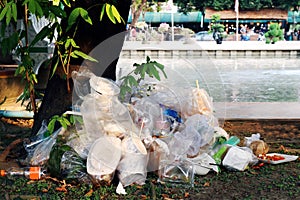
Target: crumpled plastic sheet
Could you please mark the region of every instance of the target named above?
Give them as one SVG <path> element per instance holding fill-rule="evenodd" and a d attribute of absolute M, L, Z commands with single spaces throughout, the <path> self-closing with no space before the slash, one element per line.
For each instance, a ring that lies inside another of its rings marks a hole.
<path fill-rule="evenodd" d="M 56 139 L 58 135 L 63 129 L 62 127 L 57 130 L 49 136 L 47 137 L 42 136 L 44 135 L 44 134 L 47 130 L 47 125 L 46 127 L 44 122 L 42 126 L 40 129 L 37 134 L 37 138 L 36 136 L 37 141 L 33 141 L 32 143 L 28 144 L 25 145 L 25 148 L 28 153 L 27 158 L 24 160 L 30 163 L 28 164 L 35 166 L 44 165 L 48 160 L 49 159 L 52 148 L 56 142 Z"/>

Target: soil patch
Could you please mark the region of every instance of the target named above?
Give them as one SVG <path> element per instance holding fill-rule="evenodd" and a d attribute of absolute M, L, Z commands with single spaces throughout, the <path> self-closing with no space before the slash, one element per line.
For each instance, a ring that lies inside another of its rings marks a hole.
<path fill-rule="evenodd" d="M 34 199 L 299 199 L 300 193 L 300 159 L 296 161 L 277 165 L 266 164 L 260 168 L 256 169 L 250 169 L 243 172 L 235 172 L 222 169 L 221 174 L 210 173 L 204 176 L 196 176 L 194 187 L 183 185 L 162 184 L 157 182 L 157 176 L 151 173 L 144 186 L 133 185 L 126 187 L 127 195 L 117 195 L 115 191 L 116 185 L 96 187 L 82 184 L 76 185 L 71 185 L 59 180 L 51 179 L 31 182 L 25 179 L 21 179 L 13 181 L 4 178 L 0 178 L 0 199 Z M 280 120 L 252 120 L 234 121 L 232 120 L 223 122 L 223 128 L 231 135 L 239 136 L 242 145 L 244 138 L 252 135 L 250 134 L 260 133 L 262 138 L 270 145 L 270 152 L 276 152 L 299 155 L 300 145 L 300 121 Z M 2 118 L 0 121 L 0 153 L 13 141 L 19 138 L 29 138 L 33 120 L 8 119 Z M 0 167 L 15 166 L 18 160 L 24 156 L 24 150 L 20 144 L 10 153 L 5 162 L 0 163 Z"/>

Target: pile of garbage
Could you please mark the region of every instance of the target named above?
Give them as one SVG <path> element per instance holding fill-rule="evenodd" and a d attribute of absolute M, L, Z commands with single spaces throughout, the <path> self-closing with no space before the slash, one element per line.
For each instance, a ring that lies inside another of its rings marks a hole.
<path fill-rule="evenodd" d="M 73 74 L 74 85 L 73 114 L 80 118 L 73 128 L 67 130 L 59 129 L 49 137 L 38 140 L 26 145 L 29 165 L 42 165 L 46 162 L 51 165 L 51 154 L 58 135 L 63 135 L 67 142 L 68 150 L 60 153 L 60 170 L 56 172 L 70 175 L 73 170 L 73 177 L 79 179 L 88 175 L 98 182 L 104 181 L 109 183 L 116 176 L 124 187 L 133 184 L 143 185 L 146 181 L 148 172 L 157 172 L 160 182 L 182 183 L 194 185 L 194 175 L 205 175 L 211 171 L 220 172 L 220 165 L 230 170 L 242 171 L 255 164 L 259 161 L 259 155 L 268 153 L 268 145 L 261 140 L 259 134 L 246 138 L 244 145 L 238 146 L 240 140 L 235 136 L 231 136 L 219 125 L 218 120 L 214 115 L 213 101 L 204 89 L 199 88 L 198 83 L 196 87 L 184 88 L 173 87 L 164 83 L 155 83 L 154 89 L 146 93 L 130 96 L 129 101 L 123 102 L 119 100 L 120 87 L 116 82 L 97 76 L 86 69 Z M 74 173 L 75 166 L 86 167 L 86 171 L 78 170 Z M 44 132 L 48 125 L 44 124 L 37 136 Z"/>

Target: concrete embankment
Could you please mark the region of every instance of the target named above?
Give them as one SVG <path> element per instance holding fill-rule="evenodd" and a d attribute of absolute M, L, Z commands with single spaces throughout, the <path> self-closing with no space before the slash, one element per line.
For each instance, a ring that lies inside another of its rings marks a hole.
<path fill-rule="evenodd" d="M 125 41 L 122 51 L 122 56 L 130 57 L 143 56 L 148 55 L 152 57 L 184 57 L 189 56 L 193 57 L 212 56 L 220 57 L 225 56 L 235 57 L 252 56 L 260 57 L 269 56 L 278 56 L 291 57 L 295 58 L 300 57 L 300 41 L 280 41 L 274 44 L 267 44 L 261 41 L 225 41 L 224 40 L 222 44 L 218 44 L 214 41 L 195 41 L 191 40 L 187 42 L 183 41 L 167 41 L 157 42 L 153 41 L 149 42 L 135 41 Z"/>

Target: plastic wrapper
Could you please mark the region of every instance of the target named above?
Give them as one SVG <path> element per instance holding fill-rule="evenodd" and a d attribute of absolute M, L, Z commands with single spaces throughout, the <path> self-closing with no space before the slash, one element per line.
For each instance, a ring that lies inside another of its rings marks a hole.
<path fill-rule="evenodd" d="M 160 139 L 156 138 L 151 144 L 149 149 L 148 150 L 148 154 L 149 158 L 147 167 L 147 171 L 151 172 L 154 171 L 158 171 L 160 163 L 160 161 L 166 159 L 170 153 L 169 150 L 167 143 Z"/>
<path fill-rule="evenodd" d="M 101 77 L 92 76 L 90 80 L 91 90 L 91 94 L 86 95 L 83 99 L 80 109 L 83 117 L 84 125 L 86 131 L 88 136 L 92 139 L 96 139 L 106 134 L 110 135 L 110 134 L 118 136 L 130 131 L 136 131 L 136 127 L 133 123 L 131 116 L 127 107 L 121 103 L 118 99 L 118 95 L 120 91 L 119 87 L 113 82 Z M 113 127 L 113 129 L 110 128 Z"/>
<path fill-rule="evenodd" d="M 82 183 L 87 183 L 91 181 L 87 173 L 86 172 L 86 166 L 84 161 L 79 156 L 75 151 L 67 151 L 63 153 L 60 164 L 61 173 L 65 180 L 78 181 Z"/>
<path fill-rule="evenodd" d="M 245 137 L 244 144 L 245 146 L 250 147 L 250 145 L 253 141 L 257 141 L 260 140 L 260 133 L 255 133 L 257 134 L 253 134 L 249 137 Z"/>
<path fill-rule="evenodd" d="M 96 141 L 89 138 L 84 130 L 77 130 L 79 131 L 73 130 L 70 135 L 68 139 L 67 145 L 68 145 L 74 149 L 82 159 L 87 159 L 88 154 L 91 146 L 91 145 Z"/>
<path fill-rule="evenodd" d="M 57 135 L 64 129 L 62 128 L 61 128 L 57 130 L 51 135 L 46 138 L 42 139 L 42 143 L 41 141 L 38 145 L 36 145 L 34 149 L 31 149 L 32 152 L 30 153 L 26 159 L 29 163 L 29 164 L 34 166 L 43 165 L 47 162 L 50 156 L 50 152 L 51 152 L 53 146 L 56 142 Z M 44 130 L 43 126 L 42 129 Z"/>
<path fill-rule="evenodd" d="M 188 118 L 185 124 L 186 128 L 181 132 L 176 132 L 171 140 L 169 144 L 170 152 L 174 155 L 178 156 L 182 155 L 195 156 L 199 153 L 201 147 L 202 147 L 210 143 L 210 142 L 213 138 L 214 132 L 214 128 L 209 125 L 205 116 L 198 114 L 197 114 Z"/>
<path fill-rule="evenodd" d="M 136 124 L 140 127 L 142 127 L 142 133 L 147 136 L 149 132 L 151 135 L 154 131 L 154 133 L 160 131 L 156 129 L 156 122 L 163 118 L 162 114 L 162 109 L 158 103 L 147 97 L 144 97 L 140 99 L 136 98 L 133 104 L 132 109 L 133 109 L 132 116 L 135 124 Z"/>
<path fill-rule="evenodd" d="M 85 96 L 91 93 L 91 89 L 90 84 L 89 82 L 91 77 L 95 75 L 94 74 L 88 70 L 82 67 L 80 71 L 79 72 L 73 71 L 72 73 L 72 77 L 74 85 L 73 93 L 72 97 L 73 109 L 76 110 L 79 108 Z"/>
<path fill-rule="evenodd" d="M 145 184 L 147 173 L 147 166 L 148 158 L 147 151 L 144 145 L 138 137 L 134 136 L 130 137 L 127 137 L 122 140 L 122 157 L 117 169 L 118 169 L 118 176 L 120 181 L 124 186 L 125 187 L 131 184 L 135 183 L 141 185 Z"/>
<path fill-rule="evenodd" d="M 219 169 L 217 165 L 215 165 L 216 163 L 214 159 L 209 155 L 207 153 L 203 153 L 203 154 L 196 156 L 198 157 L 191 158 L 187 158 L 187 160 L 193 164 L 195 169 L 195 174 L 200 175 L 205 175 L 210 171 L 212 170 L 216 172 L 219 172 Z"/>
<path fill-rule="evenodd" d="M 38 132 L 34 138 L 33 138 L 31 142 L 24 142 L 24 147 L 26 151 L 28 156 L 26 160 L 28 160 L 29 161 L 33 154 L 37 146 L 45 140 L 48 138 L 44 136 L 47 131 L 48 130 L 46 121 L 44 120 L 43 119 L 42 124 Z"/>
<path fill-rule="evenodd" d="M 161 161 L 160 165 L 159 174 L 159 180 L 160 182 L 179 183 L 191 185 L 195 184 L 194 183 L 194 171 L 195 173 L 194 165 L 190 162 L 186 160 L 181 160 L 170 162 L 166 160 L 165 161 Z"/>
<path fill-rule="evenodd" d="M 264 141 L 260 139 L 260 134 L 258 133 L 256 134 L 252 134 L 251 137 L 245 137 L 244 145 L 250 148 L 256 156 L 263 155 L 267 154 L 269 150 L 269 148 L 268 144 L 264 142 Z"/>
<path fill-rule="evenodd" d="M 179 112 L 184 120 L 190 116 L 197 114 L 201 114 L 207 116 L 208 119 L 211 126 L 218 126 L 218 120 L 214 117 L 213 112 L 213 106 L 212 99 L 204 89 L 196 88 L 180 88 L 168 85 L 163 85 L 159 84 L 155 86 L 155 91 L 149 96 L 154 100 L 159 103 L 164 105 Z"/>

